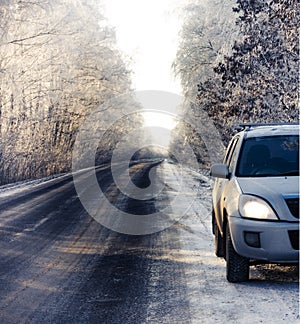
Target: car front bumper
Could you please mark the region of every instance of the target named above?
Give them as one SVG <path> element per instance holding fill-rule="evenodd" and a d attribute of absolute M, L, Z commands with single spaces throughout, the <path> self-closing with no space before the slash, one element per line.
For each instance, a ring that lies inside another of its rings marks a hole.
<path fill-rule="evenodd" d="M 251 259 L 260 260 L 277 263 L 299 263 L 299 223 L 282 222 L 278 221 L 275 222 L 267 221 L 252 220 L 239 217 L 229 217 L 229 224 L 232 241 L 235 249 L 238 254 Z M 255 239 L 257 236 L 259 241 L 249 245 L 248 237 Z"/>

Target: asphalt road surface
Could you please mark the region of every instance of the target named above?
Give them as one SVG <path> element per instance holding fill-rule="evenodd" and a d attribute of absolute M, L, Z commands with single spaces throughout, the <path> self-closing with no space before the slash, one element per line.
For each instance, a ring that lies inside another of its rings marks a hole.
<path fill-rule="evenodd" d="M 77 196 L 71 174 L 37 184 L 30 184 L 0 191 L 0 323 L 226 323 L 269 323 L 296 322 L 299 318 L 299 300 L 298 267 L 292 266 L 262 265 L 251 268 L 249 283 L 231 284 L 225 280 L 225 264 L 223 260 L 214 256 L 213 241 L 210 225 L 210 202 L 211 180 L 197 172 L 185 170 L 184 175 L 188 187 L 197 189 L 198 198 L 191 208 L 178 222 L 161 232 L 147 235 L 126 235 L 109 230 L 93 219 L 82 206 Z M 115 204 L 122 203 L 121 209 L 138 210 L 151 214 L 156 207 L 155 203 L 128 201 L 124 198 L 115 200 Z M 141 163 L 132 167 L 135 184 L 147 188 L 148 174 L 142 171 L 151 168 L 151 163 Z M 102 182 L 101 186 L 108 194 L 112 192 L 113 183 L 109 168 L 98 169 Z M 177 166 L 164 162 L 155 166 L 169 179 L 176 178 L 178 173 Z M 160 206 L 168 204 L 174 193 L 171 189 L 156 199 Z"/>

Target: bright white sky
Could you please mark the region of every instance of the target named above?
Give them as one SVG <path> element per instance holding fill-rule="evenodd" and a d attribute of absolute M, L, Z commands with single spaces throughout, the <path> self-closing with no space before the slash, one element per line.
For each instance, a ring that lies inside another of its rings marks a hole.
<path fill-rule="evenodd" d="M 117 42 L 119 47 L 126 55 L 132 59 L 132 63 L 130 67 L 133 71 L 133 85 L 136 90 L 162 90 L 171 92 L 181 94 L 180 80 L 176 80 L 172 72 L 171 65 L 175 59 L 178 41 L 178 33 L 180 29 L 180 23 L 176 9 L 183 0 L 105 0 L 106 14 L 110 24 L 116 28 Z"/>

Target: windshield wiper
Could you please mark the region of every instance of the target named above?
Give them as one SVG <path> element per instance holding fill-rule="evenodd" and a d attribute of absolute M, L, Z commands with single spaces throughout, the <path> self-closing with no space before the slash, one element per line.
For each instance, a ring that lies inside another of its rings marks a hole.
<path fill-rule="evenodd" d="M 293 170 L 291 171 L 290 171 L 278 174 L 278 176 L 299 176 L 300 171 L 298 170 Z"/>

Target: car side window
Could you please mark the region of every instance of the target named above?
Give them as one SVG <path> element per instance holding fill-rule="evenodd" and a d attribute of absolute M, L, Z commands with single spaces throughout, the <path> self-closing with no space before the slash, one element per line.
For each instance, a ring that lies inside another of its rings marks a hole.
<path fill-rule="evenodd" d="M 232 152 L 228 166 L 229 166 L 229 172 L 232 173 L 233 169 L 237 159 L 239 149 L 238 151 L 238 144 L 237 146 L 239 139 L 240 138 L 235 138 L 234 144 L 232 150 Z"/>
<path fill-rule="evenodd" d="M 230 173 L 232 171 L 232 167 L 234 163 L 232 163 L 236 160 L 237 152 L 237 144 L 239 139 L 240 138 L 236 137 L 230 142 L 224 161 L 224 163 L 228 165 Z"/>
<path fill-rule="evenodd" d="M 234 141 L 235 142 L 233 138 L 229 143 L 228 147 L 226 151 L 225 157 L 223 163 L 228 165 L 229 163 L 230 158 L 232 154 L 232 150 L 234 145 Z"/>

